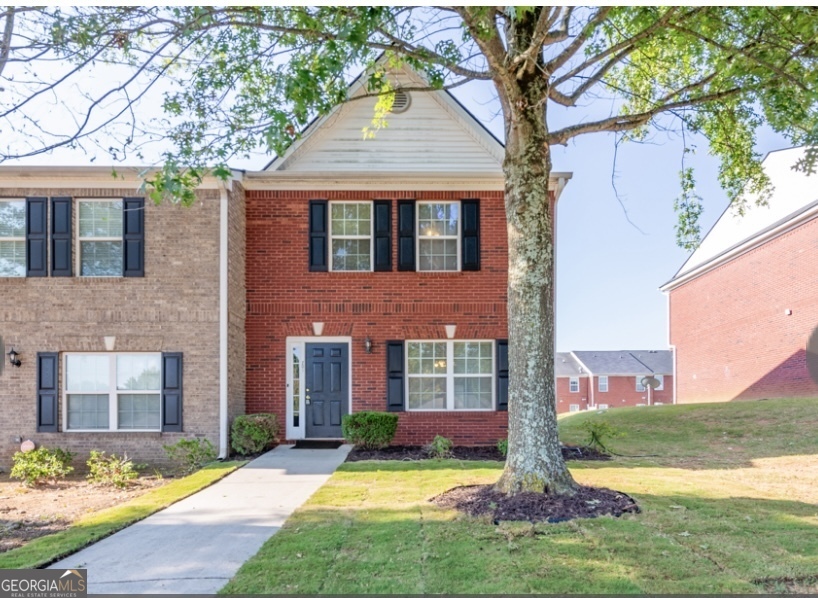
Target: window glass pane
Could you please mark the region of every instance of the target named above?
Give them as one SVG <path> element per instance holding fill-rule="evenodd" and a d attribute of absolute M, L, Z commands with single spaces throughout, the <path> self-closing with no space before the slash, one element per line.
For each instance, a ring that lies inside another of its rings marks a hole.
<path fill-rule="evenodd" d="M 418 206 L 418 230 L 421 237 L 457 236 L 459 227 L 459 205 L 455 203 L 420 203 Z"/>
<path fill-rule="evenodd" d="M 474 378 L 466 377 L 454 378 L 454 409 L 492 409 L 492 377 L 478 377 Z"/>
<path fill-rule="evenodd" d="M 161 363 L 159 355 L 154 354 L 150 355 L 117 355 L 117 390 L 160 390 L 160 371 Z"/>
<path fill-rule="evenodd" d="M 418 377 L 410 377 L 408 384 L 409 388 L 408 399 L 409 409 L 446 409 L 446 379 L 441 377 L 430 378 Z"/>
<path fill-rule="evenodd" d="M 446 342 L 420 342 L 420 343 L 408 343 L 408 374 L 446 374 L 447 369 Z"/>
<path fill-rule="evenodd" d="M 0 238 L 25 238 L 25 231 L 26 216 L 25 211 L 25 201 L 0 201 Z"/>
<path fill-rule="evenodd" d="M 371 270 L 371 243 L 370 239 L 360 240 L 338 239 L 332 239 L 332 248 L 333 270 L 358 271 L 367 271 Z"/>
<path fill-rule="evenodd" d="M 293 427 L 299 427 L 300 419 L 300 399 L 301 377 L 301 365 L 302 361 L 301 352 L 301 347 L 295 346 L 293 350 L 292 378 L 293 382 L 292 393 L 291 397 L 293 414 Z"/>
<path fill-rule="evenodd" d="M 458 244 L 456 239 L 447 239 L 425 238 L 421 237 L 419 240 L 419 255 L 418 266 L 420 271 L 433 271 L 438 270 L 457 271 L 457 248 Z"/>
<path fill-rule="evenodd" d="M 493 374 L 492 353 L 492 343 L 488 342 L 454 342 L 454 374 Z"/>
<path fill-rule="evenodd" d="M 118 399 L 118 429 L 160 429 L 160 394 L 119 394 Z"/>
<path fill-rule="evenodd" d="M 67 397 L 67 411 L 68 429 L 109 429 L 109 424 L 108 403 L 109 399 L 108 395 L 88 394 L 69 394 Z"/>
<path fill-rule="evenodd" d="M 68 355 L 66 359 L 66 390 L 70 392 L 85 393 L 101 391 L 108 392 L 110 388 L 109 381 L 109 357 L 105 355 Z"/>
<path fill-rule="evenodd" d="M 81 238 L 96 237 L 123 237 L 122 201 L 79 201 L 79 234 Z"/>
<path fill-rule="evenodd" d="M 25 241 L 4 241 L 0 240 L 0 276 L 5 277 L 22 277 L 26 275 Z"/>
<path fill-rule="evenodd" d="M 123 272 L 122 241 L 103 241 L 89 242 L 85 241 L 80 243 L 81 255 L 81 276 L 122 276 Z"/>

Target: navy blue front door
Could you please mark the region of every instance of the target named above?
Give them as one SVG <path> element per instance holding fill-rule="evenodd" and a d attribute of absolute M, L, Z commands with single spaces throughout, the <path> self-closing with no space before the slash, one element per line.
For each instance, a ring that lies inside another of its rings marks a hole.
<path fill-rule="evenodd" d="M 306 379 L 305 390 L 306 412 L 306 438 L 341 438 L 341 416 L 349 412 L 349 346 L 344 343 L 306 343 Z"/>

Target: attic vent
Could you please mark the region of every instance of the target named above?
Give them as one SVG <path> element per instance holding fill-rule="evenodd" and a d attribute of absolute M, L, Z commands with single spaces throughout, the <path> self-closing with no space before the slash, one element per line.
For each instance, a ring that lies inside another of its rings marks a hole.
<path fill-rule="evenodd" d="M 391 112 L 396 114 L 406 112 L 410 106 L 411 102 L 411 98 L 408 92 L 400 90 L 396 90 L 394 100 L 391 110 Z"/>

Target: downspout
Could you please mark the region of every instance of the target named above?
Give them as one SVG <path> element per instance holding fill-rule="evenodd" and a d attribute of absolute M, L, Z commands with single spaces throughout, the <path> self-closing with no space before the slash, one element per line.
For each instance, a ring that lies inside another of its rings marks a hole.
<path fill-rule="evenodd" d="M 594 375 L 592 371 L 577 357 L 572 350 L 571 354 L 577 362 L 581 365 L 584 370 L 588 372 L 589 378 L 589 388 L 590 402 L 589 409 L 591 406 L 595 406 L 594 381 Z"/>
<path fill-rule="evenodd" d="M 672 374 L 673 378 L 672 389 L 672 404 L 677 405 L 677 364 L 676 347 L 671 342 L 671 326 L 670 291 L 664 291 L 666 298 L 667 312 L 667 343 L 672 355 Z"/>
<path fill-rule="evenodd" d="M 228 204 L 228 192 L 227 183 L 220 181 L 219 186 L 220 199 L 219 264 L 219 453 L 218 457 L 220 460 L 228 457 L 228 316 Z"/>

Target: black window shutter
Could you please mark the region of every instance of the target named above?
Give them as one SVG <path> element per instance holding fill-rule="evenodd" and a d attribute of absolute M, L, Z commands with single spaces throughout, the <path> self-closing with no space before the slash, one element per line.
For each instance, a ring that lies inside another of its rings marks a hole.
<path fill-rule="evenodd" d="M 310 200 L 309 205 L 309 271 L 328 271 L 328 204 L 327 200 Z"/>
<path fill-rule="evenodd" d="M 55 433 L 59 431 L 58 426 L 58 366 L 59 360 L 58 353 L 37 353 L 37 433 Z"/>
<path fill-rule="evenodd" d="M 50 243 L 51 255 L 51 276 L 58 277 L 72 277 L 72 197 L 53 197 L 51 201 L 51 239 Z"/>
<path fill-rule="evenodd" d="M 183 353 L 162 353 L 162 432 L 182 432 L 183 392 Z"/>
<path fill-rule="evenodd" d="M 47 277 L 47 198 L 41 197 L 32 197 L 26 199 L 26 277 Z"/>
<path fill-rule="evenodd" d="M 497 411 L 508 411 L 508 380 L 509 370 L 508 347 L 508 341 L 504 339 L 496 341 L 497 345 Z"/>
<path fill-rule="evenodd" d="M 476 271 L 480 270 L 480 235 L 479 200 L 473 199 L 469 199 L 461 201 L 462 217 L 462 271 Z"/>
<path fill-rule="evenodd" d="M 405 411 L 404 385 L 404 345 L 403 341 L 387 341 L 387 411 L 394 412 Z"/>
<path fill-rule="evenodd" d="M 398 200 L 398 271 L 413 271 L 416 269 L 415 258 L 415 200 Z"/>
<path fill-rule="evenodd" d="M 143 197 L 124 198 L 123 203 L 124 212 L 123 217 L 123 277 L 144 277 L 145 273 L 144 262 L 145 238 L 144 215 L 145 201 Z"/>
<path fill-rule="evenodd" d="M 374 216 L 374 271 L 392 271 L 392 231 L 391 208 L 392 204 L 391 200 L 377 200 L 373 202 Z"/>

